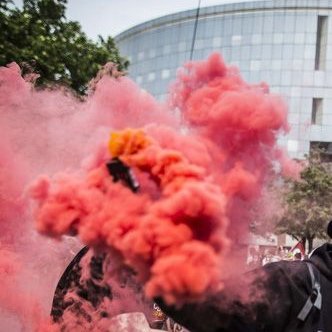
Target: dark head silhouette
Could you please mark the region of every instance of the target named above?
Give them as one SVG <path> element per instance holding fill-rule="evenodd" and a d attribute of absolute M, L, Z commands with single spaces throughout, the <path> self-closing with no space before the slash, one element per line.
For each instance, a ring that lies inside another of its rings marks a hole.
<path fill-rule="evenodd" d="M 332 220 L 330 221 L 329 222 L 327 228 L 327 233 L 330 238 L 332 238 Z"/>

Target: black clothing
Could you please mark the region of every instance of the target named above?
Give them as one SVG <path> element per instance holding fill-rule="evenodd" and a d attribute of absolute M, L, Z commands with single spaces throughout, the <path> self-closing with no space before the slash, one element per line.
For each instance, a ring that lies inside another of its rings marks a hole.
<path fill-rule="evenodd" d="M 73 317 L 77 317 L 79 320 L 90 322 L 92 321 L 92 317 L 85 307 L 83 302 L 88 302 L 91 304 L 91 308 L 97 309 L 104 299 L 106 297 L 112 300 L 113 296 L 110 286 L 103 281 L 103 263 L 105 258 L 104 254 L 91 256 L 88 266 L 89 271 L 85 271 L 91 276 L 85 280 L 81 279 L 82 273 L 82 268 L 80 264 L 82 260 L 87 255 L 89 248 L 85 246 L 75 257 L 66 269 L 58 283 L 55 292 L 52 305 L 51 314 L 53 321 L 58 323 L 60 323 L 66 310 L 70 311 Z M 110 314 L 104 311 L 99 311 L 100 317 L 108 317 Z"/>
<path fill-rule="evenodd" d="M 107 255 L 102 253 L 97 253 L 87 247 L 83 247 L 67 267 L 60 279 L 57 285 L 54 296 L 52 306 L 51 315 L 53 322 L 57 324 L 62 332 L 71 331 L 106 331 L 105 327 L 107 320 L 121 313 L 141 311 L 145 313 L 149 323 L 154 328 L 163 326 L 166 318 L 160 310 L 156 310 L 155 305 L 149 300 L 144 297 L 144 293 L 142 287 L 135 279 L 136 274 L 132 269 L 124 265 L 118 275 L 119 280 L 114 280 L 112 284 L 107 283 L 109 276 L 105 275 L 107 267 Z M 100 323 L 102 325 L 101 329 L 95 327 Z"/>
<path fill-rule="evenodd" d="M 316 332 L 320 323 L 320 317 L 323 324 L 322 332 L 332 332 L 332 244 L 325 244 L 314 251 L 309 261 L 319 272 L 322 297 L 322 308 L 321 313 L 317 309 L 313 308 L 304 323 L 296 318 L 303 307 L 312 291 L 311 279 L 307 265 L 302 261 L 282 261 L 268 264 L 237 279 L 236 284 L 227 283 L 223 291 L 207 301 L 194 304 L 187 304 L 180 308 L 168 306 L 160 299 L 155 300 L 165 313 L 193 332 L 308 332 Z"/>

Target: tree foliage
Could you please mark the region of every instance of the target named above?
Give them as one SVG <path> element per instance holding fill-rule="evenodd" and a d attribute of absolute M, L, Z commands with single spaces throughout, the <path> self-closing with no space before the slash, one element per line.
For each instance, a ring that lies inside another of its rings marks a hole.
<path fill-rule="evenodd" d="M 55 82 L 67 85 L 80 93 L 84 93 L 90 80 L 106 62 L 112 62 L 117 64 L 119 70 L 125 70 L 128 65 L 128 61 L 121 57 L 112 37 L 104 39 L 100 36 L 97 42 L 91 41 L 82 30 L 78 22 L 67 20 L 65 14 L 67 0 L 24 0 L 22 10 L 15 7 L 11 0 L 0 0 L 0 65 L 2 66 L 14 61 L 22 65 L 27 64 L 31 65 L 40 76 L 37 83 L 42 85 Z"/>
<path fill-rule="evenodd" d="M 326 228 L 327 222 L 332 218 L 332 175 L 329 164 L 321 162 L 321 150 L 313 150 L 308 157 L 306 165 L 301 173 L 301 177 L 299 181 L 289 181 L 286 185 L 287 187 L 285 197 L 285 209 L 282 218 L 278 225 L 278 230 L 294 237 L 299 240 L 308 241 L 309 247 L 309 251 L 311 251 L 314 238 L 326 238 Z"/>

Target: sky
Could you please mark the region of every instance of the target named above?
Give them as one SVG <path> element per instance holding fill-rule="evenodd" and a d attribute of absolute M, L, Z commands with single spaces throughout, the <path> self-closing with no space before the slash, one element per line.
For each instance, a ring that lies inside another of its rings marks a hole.
<path fill-rule="evenodd" d="M 79 21 L 85 33 L 92 39 L 96 40 L 98 35 L 105 37 L 109 35 L 113 37 L 125 30 L 137 24 L 165 15 L 184 10 L 193 9 L 197 8 L 199 0 L 68 0 L 67 5 L 67 18 L 71 20 Z M 247 2 L 251 0 L 201 0 L 201 7 L 236 2 Z M 21 7 L 22 0 L 14 0 L 14 3 Z"/>

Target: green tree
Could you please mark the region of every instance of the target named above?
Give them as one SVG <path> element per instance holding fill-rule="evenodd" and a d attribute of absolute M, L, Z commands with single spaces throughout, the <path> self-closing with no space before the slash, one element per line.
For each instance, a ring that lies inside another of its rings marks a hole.
<path fill-rule="evenodd" d="M 286 233 L 292 236 L 298 240 L 302 240 L 304 244 L 307 242 L 309 251 L 311 251 L 313 246 L 313 240 L 316 238 L 326 238 L 326 228 L 327 222 L 332 218 L 332 176 L 330 168 L 330 164 L 321 162 L 321 151 L 317 150 L 313 150 L 308 157 L 306 165 L 301 173 L 301 177 L 299 181 L 288 181 L 286 184 L 285 203 L 285 207 L 283 215 L 277 227 L 278 231 L 282 233 Z"/>
<path fill-rule="evenodd" d="M 105 63 L 110 62 L 117 64 L 120 71 L 125 70 L 129 64 L 127 60 L 120 56 L 113 39 L 109 37 L 105 40 L 100 36 L 97 42 L 91 41 L 82 30 L 78 22 L 67 20 L 65 14 L 67 0 L 24 0 L 22 10 L 15 7 L 11 0 L 0 0 L 0 65 L 2 66 L 14 61 L 22 65 L 27 64 L 33 67 L 36 73 L 40 74 L 37 84 L 43 85 L 55 82 L 66 85 L 80 93 L 84 93 L 87 88 L 87 84 Z"/>

